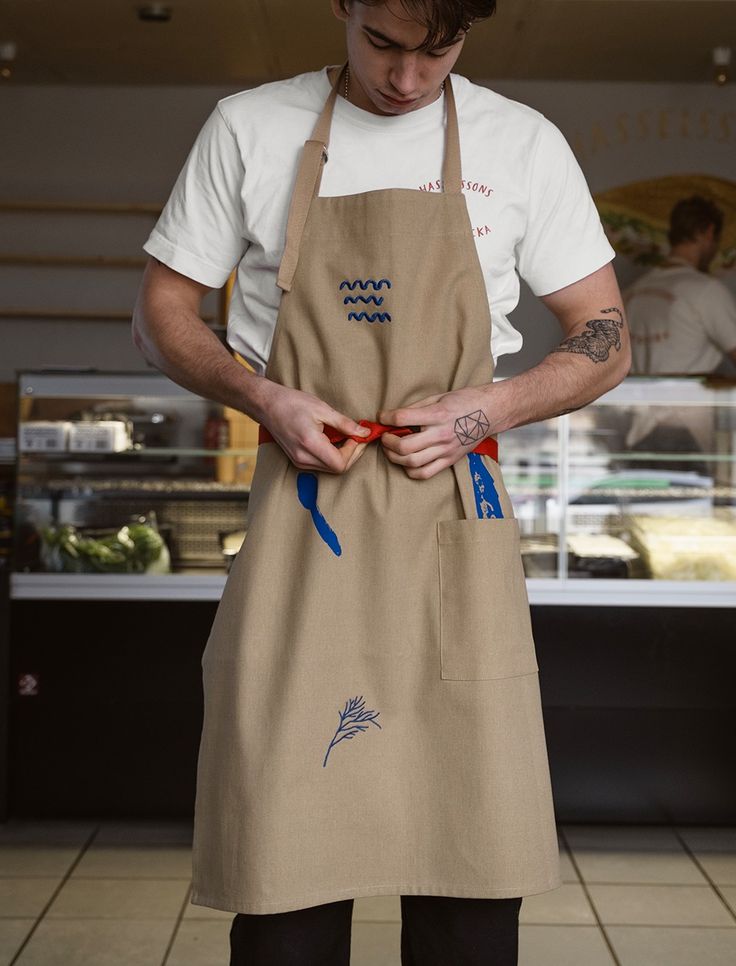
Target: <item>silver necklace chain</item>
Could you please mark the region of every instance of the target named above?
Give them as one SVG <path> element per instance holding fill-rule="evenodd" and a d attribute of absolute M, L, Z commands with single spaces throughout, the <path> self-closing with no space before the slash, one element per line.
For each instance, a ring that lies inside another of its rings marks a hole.
<path fill-rule="evenodd" d="M 344 95 L 345 100 L 349 102 L 349 89 L 350 71 L 349 66 L 346 66 L 345 74 Z M 443 80 L 440 87 L 440 95 L 444 94 L 445 86 L 445 81 Z"/>

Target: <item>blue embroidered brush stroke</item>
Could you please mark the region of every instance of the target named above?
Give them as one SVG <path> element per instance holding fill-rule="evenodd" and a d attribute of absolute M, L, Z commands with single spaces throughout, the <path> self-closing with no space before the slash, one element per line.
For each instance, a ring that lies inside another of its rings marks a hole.
<path fill-rule="evenodd" d="M 357 312 L 352 311 L 348 313 L 348 321 L 354 320 L 359 321 L 366 320 L 371 323 L 378 321 L 382 323 L 391 321 L 391 315 L 387 312 L 377 312 L 369 314 L 365 311 Z"/>
<path fill-rule="evenodd" d="M 342 290 L 347 287 L 350 291 L 354 291 L 356 287 L 360 287 L 361 291 L 365 291 L 371 287 L 375 290 L 379 291 L 385 286 L 390 290 L 392 286 L 391 281 L 386 278 L 381 278 L 378 282 L 373 279 L 362 280 L 357 279 L 352 282 L 346 279 L 342 281 L 339 287 Z"/>
<path fill-rule="evenodd" d="M 376 720 L 380 712 L 372 710 L 364 710 L 365 702 L 362 695 L 347 700 L 344 708 L 339 714 L 339 725 L 328 747 L 322 766 L 326 767 L 328 757 L 333 747 L 341 741 L 345 739 L 351 740 L 355 735 L 368 730 L 368 723 L 373 723 L 380 731 L 381 727 Z"/>
<path fill-rule="evenodd" d="M 384 300 L 383 296 L 378 297 L 374 296 L 345 296 L 343 305 L 362 303 L 367 305 L 372 304 L 379 306 L 383 304 Z"/>
<path fill-rule="evenodd" d="M 336 556 L 340 556 L 342 552 L 338 537 L 329 525 L 317 507 L 317 499 L 318 481 L 315 474 L 301 471 L 297 476 L 297 491 L 299 500 L 303 507 L 310 511 L 314 525 L 320 536 Z"/>
<path fill-rule="evenodd" d="M 467 454 L 470 472 L 473 483 L 477 514 L 479 518 L 504 518 L 497 490 L 492 476 L 482 460 L 481 454 L 472 452 Z"/>

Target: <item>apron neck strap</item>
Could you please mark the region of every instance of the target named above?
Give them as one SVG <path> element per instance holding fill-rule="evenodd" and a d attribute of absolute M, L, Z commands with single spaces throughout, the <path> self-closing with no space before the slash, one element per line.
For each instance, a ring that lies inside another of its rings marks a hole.
<path fill-rule="evenodd" d="M 305 142 L 298 170 L 289 210 L 284 251 L 280 265 L 277 284 L 284 292 L 290 291 L 296 270 L 301 242 L 312 200 L 319 194 L 323 168 L 328 159 L 329 140 L 335 103 L 348 66 L 346 62 L 334 78 L 331 91 L 313 130 L 311 138 Z M 450 75 L 445 79 L 445 103 L 446 115 L 443 169 L 443 192 L 450 194 L 461 194 L 461 158 L 457 109 Z"/>

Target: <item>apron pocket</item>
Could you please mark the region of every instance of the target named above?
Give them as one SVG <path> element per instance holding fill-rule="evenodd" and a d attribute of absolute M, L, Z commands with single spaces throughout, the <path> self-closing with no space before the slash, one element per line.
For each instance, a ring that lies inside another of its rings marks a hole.
<path fill-rule="evenodd" d="M 512 677 L 538 671 L 524 573 L 521 559 L 518 522 L 513 518 L 487 520 L 473 519 L 437 521 L 439 567 L 441 678 L 451 680 L 482 680 Z"/>

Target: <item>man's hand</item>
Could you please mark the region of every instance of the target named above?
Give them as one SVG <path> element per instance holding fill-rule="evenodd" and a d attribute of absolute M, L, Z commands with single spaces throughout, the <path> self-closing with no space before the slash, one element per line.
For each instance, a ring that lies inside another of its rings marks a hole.
<path fill-rule="evenodd" d="M 326 424 L 348 435 L 369 435 L 370 430 L 351 418 L 337 411 L 313 394 L 270 382 L 267 403 L 265 407 L 267 415 L 263 422 L 294 465 L 301 469 L 328 472 L 338 474 L 346 472 L 361 456 L 367 445 L 347 438 L 339 448 L 329 440 L 323 431 Z"/>
<path fill-rule="evenodd" d="M 383 423 L 396 426 L 420 425 L 420 431 L 401 437 L 385 432 L 380 438 L 388 460 L 404 467 L 408 476 L 414 479 L 427 479 L 455 463 L 487 436 L 495 433 L 485 387 L 470 387 L 427 397 L 407 407 L 378 412 L 378 420 Z M 470 440 L 463 430 L 477 420 L 483 421 L 490 426 L 483 437 Z"/>

